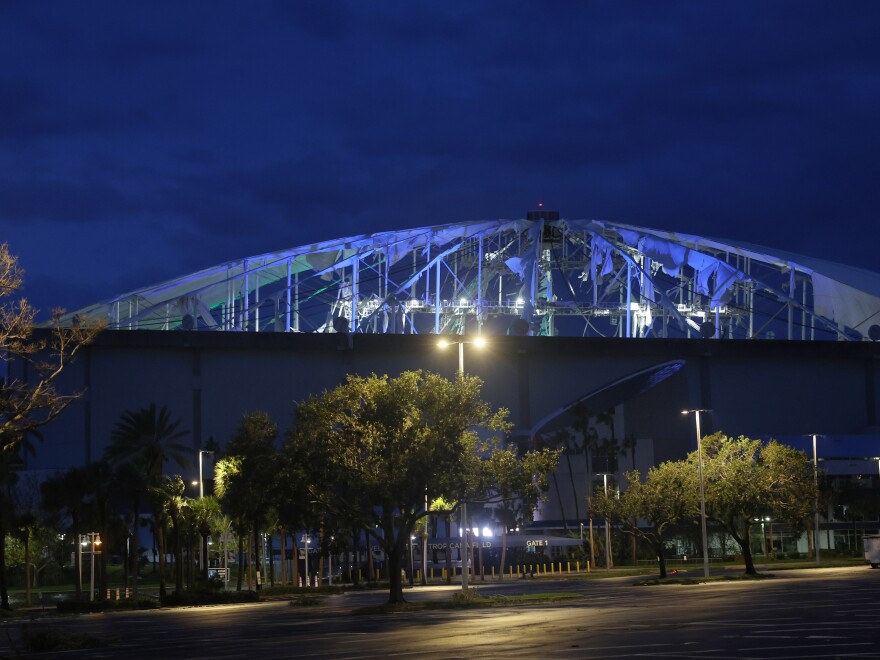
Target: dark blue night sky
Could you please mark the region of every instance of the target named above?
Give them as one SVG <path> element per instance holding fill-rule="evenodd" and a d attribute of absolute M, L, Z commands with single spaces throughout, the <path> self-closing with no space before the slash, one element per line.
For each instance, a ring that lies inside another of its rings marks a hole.
<path fill-rule="evenodd" d="M 27 295 L 44 311 L 57 305 L 71 309 L 228 260 L 351 234 L 468 220 L 521 217 L 540 201 L 567 217 L 590 218 L 738 239 L 878 270 L 880 186 L 880 2 L 638 2 L 400 1 L 180 2 L 1 0 L 0 7 L 0 232 L 27 271 Z"/>

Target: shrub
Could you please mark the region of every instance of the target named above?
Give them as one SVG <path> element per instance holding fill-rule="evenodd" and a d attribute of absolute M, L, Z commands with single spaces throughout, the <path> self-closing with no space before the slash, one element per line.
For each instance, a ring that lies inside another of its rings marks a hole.
<path fill-rule="evenodd" d="M 472 588 L 465 591 L 458 591 L 454 592 L 452 598 L 453 602 L 460 605 L 473 604 L 483 600 L 482 596 L 478 594 L 477 590 Z"/>
<path fill-rule="evenodd" d="M 299 606 L 303 607 L 310 606 L 315 606 L 320 604 L 321 600 L 315 596 L 304 594 L 299 595 L 291 599 L 290 606 Z"/>
<path fill-rule="evenodd" d="M 59 613 L 82 613 L 97 612 L 115 609 L 155 609 L 159 607 L 158 602 L 152 598 L 143 596 L 136 599 L 108 600 L 85 601 L 67 600 L 62 600 L 57 603 L 56 608 Z"/>
<path fill-rule="evenodd" d="M 259 601 L 259 596 L 257 592 L 253 591 L 191 591 L 193 592 L 173 593 L 161 597 L 160 601 L 163 606 L 185 606 L 234 603 L 255 602 Z"/>

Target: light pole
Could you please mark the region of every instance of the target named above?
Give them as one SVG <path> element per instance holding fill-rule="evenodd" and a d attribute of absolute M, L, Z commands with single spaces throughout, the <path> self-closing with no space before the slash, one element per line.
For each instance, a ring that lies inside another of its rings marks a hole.
<path fill-rule="evenodd" d="M 698 450 L 700 497 L 701 530 L 702 536 L 704 571 L 704 577 L 709 578 L 709 562 L 708 551 L 707 528 L 705 508 L 704 478 L 703 473 L 703 461 L 701 439 L 700 412 L 710 412 L 705 409 L 695 409 L 691 410 L 683 410 L 682 414 L 695 413 L 696 431 Z"/>
<path fill-rule="evenodd" d="M 610 571 L 611 565 L 611 541 L 609 520 L 606 516 L 605 521 L 605 539 L 606 561 L 606 569 Z M 603 477 L 603 486 L 605 498 L 607 499 L 607 481 L 608 473 L 601 473 Z"/>
<path fill-rule="evenodd" d="M 458 372 L 460 376 L 464 376 L 464 344 L 470 343 L 480 348 L 486 345 L 486 340 L 479 336 L 472 340 L 463 340 L 465 339 L 451 340 L 443 339 L 438 342 L 438 346 L 442 349 L 454 343 L 458 345 Z M 467 520 L 467 511 L 466 502 L 462 500 L 461 511 L 461 526 L 463 530 L 465 546 L 465 552 L 462 567 L 462 590 L 467 592 L 468 586 L 468 575 L 469 571 L 468 556 L 469 541 L 468 537 Z M 447 546 L 449 543 L 449 539 L 447 539 Z"/>
<path fill-rule="evenodd" d="M 91 556 L 90 563 L 90 571 L 91 575 L 90 580 L 90 601 L 94 601 L 95 591 L 94 583 L 95 581 L 95 562 L 96 546 L 102 545 L 99 532 L 90 532 L 84 535 L 81 535 L 80 541 L 81 547 L 89 544 L 91 548 L 90 552 Z"/>
<path fill-rule="evenodd" d="M 309 583 L 310 575 L 309 577 L 308 556 L 308 548 L 310 539 L 308 533 L 303 534 L 303 541 L 305 548 L 305 587 L 309 587 Z"/>
<path fill-rule="evenodd" d="M 819 502 L 818 479 L 817 444 L 817 434 L 812 434 L 813 463 L 814 485 L 815 492 L 814 503 L 814 512 L 815 516 L 814 527 L 814 548 L 816 563 L 818 566 L 820 563 L 820 552 L 819 545 L 820 541 L 819 522 Z"/>
<path fill-rule="evenodd" d="M 203 499 L 204 495 L 203 480 L 203 469 L 202 458 L 203 454 L 214 455 L 214 451 L 204 450 L 199 450 L 198 456 L 199 468 L 199 499 Z"/>
<path fill-rule="evenodd" d="M 411 535 L 410 539 L 409 550 L 409 582 L 411 589 L 414 584 L 414 569 L 413 548 L 413 544 L 416 538 L 416 537 Z"/>
<path fill-rule="evenodd" d="M 332 587 L 333 571 L 332 566 L 333 550 L 333 546 L 335 538 L 334 536 L 330 536 L 330 544 L 331 546 L 328 553 L 328 585 Z"/>

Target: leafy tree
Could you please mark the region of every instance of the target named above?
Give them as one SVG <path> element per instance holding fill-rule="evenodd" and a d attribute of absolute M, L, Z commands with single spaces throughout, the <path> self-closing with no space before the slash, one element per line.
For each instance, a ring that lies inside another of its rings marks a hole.
<path fill-rule="evenodd" d="M 671 528 L 680 523 L 694 520 L 694 511 L 699 509 L 697 488 L 693 471 L 688 464 L 682 461 L 664 463 L 650 469 L 644 482 L 640 482 L 640 474 L 636 469 L 625 474 L 630 486 L 617 499 L 600 492 L 594 496 L 593 505 L 596 512 L 603 517 L 619 520 L 627 534 L 644 539 L 651 547 L 658 558 L 660 577 L 664 579 L 667 575 L 665 551 Z M 651 527 L 639 527 L 638 519 L 644 519 Z"/>
<path fill-rule="evenodd" d="M 756 574 L 750 543 L 750 531 L 755 519 L 770 511 L 779 518 L 797 519 L 803 516 L 805 511 L 811 510 L 815 494 L 812 472 L 806 454 L 772 441 L 765 443 L 742 436 L 735 439 L 716 433 L 702 439 L 706 509 L 707 518 L 719 524 L 739 545 L 744 558 L 746 574 Z M 690 452 L 688 459 L 694 473 L 697 474 L 698 452 Z"/>
<path fill-rule="evenodd" d="M 442 496 L 433 499 L 430 503 L 429 510 L 443 516 L 445 525 L 446 550 L 445 554 L 446 574 L 446 583 L 451 585 L 452 579 L 452 561 L 451 532 L 451 519 L 453 511 L 457 508 L 457 502 L 448 500 Z"/>
<path fill-rule="evenodd" d="M 417 371 L 404 373 L 396 378 L 375 375 L 365 378 L 350 375 L 342 385 L 300 404 L 296 413 L 296 426 L 283 448 L 287 456 L 295 456 L 308 475 L 314 497 L 329 513 L 355 516 L 363 530 L 378 541 L 388 559 L 390 583 L 389 603 L 403 602 L 401 574 L 405 552 L 416 521 L 425 515 L 425 490 L 457 498 L 477 495 L 482 484 L 480 453 L 490 447 L 480 439 L 478 429 L 491 433 L 507 430 L 506 411 L 493 411 L 480 398 L 481 380 L 461 375 L 453 382 L 438 375 Z"/>
<path fill-rule="evenodd" d="M 225 457 L 215 465 L 215 493 L 233 520 L 238 522 L 238 532 L 244 533 L 243 523 L 253 534 L 255 569 L 260 572 L 259 556 L 260 531 L 266 526 L 277 489 L 277 478 L 280 464 L 279 453 L 275 445 L 277 427 L 266 412 L 261 411 L 244 415 L 228 445 Z"/>
<path fill-rule="evenodd" d="M 496 515 L 500 515 L 502 526 L 502 550 L 499 579 L 503 579 L 505 567 L 507 546 L 507 530 L 509 526 L 524 524 L 533 520 L 534 511 L 539 501 L 543 499 L 547 486 L 547 475 L 554 473 L 558 466 L 559 458 L 564 449 L 546 449 L 528 452 L 520 458 L 515 448 L 496 449 L 486 461 L 487 491 L 487 503 L 496 505 Z"/>
<path fill-rule="evenodd" d="M 811 463 L 804 452 L 776 442 L 770 442 L 762 447 L 761 458 L 770 471 L 770 513 L 774 519 L 787 523 L 796 535 L 812 529 L 815 510 L 816 484 Z M 813 535 L 807 534 L 808 540 Z"/>

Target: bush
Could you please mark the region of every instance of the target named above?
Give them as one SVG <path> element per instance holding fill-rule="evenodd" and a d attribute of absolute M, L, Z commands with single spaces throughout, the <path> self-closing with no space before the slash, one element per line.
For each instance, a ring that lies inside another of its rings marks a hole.
<path fill-rule="evenodd" d="M 319 605 L 321 601 L 320 599 L 314 596 L 305 594 L 301 594 L 293 597 L 288 605 L 293 606 L 298 606 L 302 607 Z"/>
<path fill-rule="evenodd" d="M 482 601 L 483 597 L 479 595 L 476 589 L 471 588 L 466 591 L 458 591 L 454 592 L 452 597 L 453 603 L 461 605 L 475 604 Z"/>
<path fill-rule="evenodd" d="M 159 603 L 155 599 L 144 596 L 136 599 L 106 600 L 86 601 L 66 600 L 62 600 L 57 603 L 56 608 L 59 613 L 81 613 L 98 612 L 116 609 L 155 609 L 159 607 Z"/>
<path fill-rule="evenodd" d="M 234 603 L 259 602 L 259 596 L 257 592 L 253 591 L 190 591 L 192 592 L 174 593 L 160 597 L 160 601 L 163 606 L 185 606 Z"/>
<path fill-rule="evenodd" d="M 790 551 L 787 555 L 789 559 L 800 559 L 801 557 L 801 553 L 796 551 Z"/>

